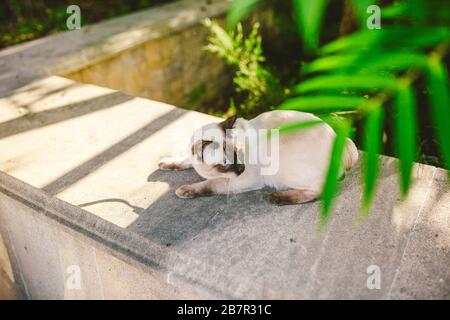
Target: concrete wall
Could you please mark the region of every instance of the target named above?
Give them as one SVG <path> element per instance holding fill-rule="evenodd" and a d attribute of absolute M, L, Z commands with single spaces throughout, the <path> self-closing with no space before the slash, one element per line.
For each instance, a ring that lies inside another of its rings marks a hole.
<path fill-rule="evenodd" d="M 77 81 L 95 84 L 119 90 L 135 96 L 140 96 L 174 104 L 196 106 L 217 101 L 231 84 L 231 73 L 227 72 L 223 63 L 213 55 L 207 53 L 202 49 L 207 43 L 207 29 L 199 24 L 207 17 L 222 21 L 228 9 L 229 0 L 181 0 L 170 3 L 105 21 L 76 30 L 58 33 L 41 39 L 2 50 L 0 57 L 0 73 L 2 77 L 0 84 L 0 94 L 13 90 L 41 77 L 55 74 L 68 77 Z"/>
<path fill-rule="evenodd" d="M 204 26 L 198 24 L 190 28 L 155 39 L 137 47 L 125 51 L 115 56 L 72 73 L 62 75 L 79 82 L 94 84 L 122 91 L 128 94 L 152 99 L 180 106 L 196 107 L 220 103 L 224 105 L 225 95 L 229 91 L 231 84 L 231 75 L 230 71 L 221 60 L 214 55 L 206 52 L 202 48 L 206 45 L 209 32 Z"/>
<path fill-rule="evenodd" d="M 402 200 L 399 190 L 396 159 L 382 157 L 379 187 L 369 216 L 361 225 L 355 225 L 362 194 L 358 165 L 346 178 L 329 224 L 320 238 L 316 232 L 320 202 L 280 207 L 268 205 L 265 200 L 270 190 L 259 190 L 241 194 L 185 200 L 177 198 L 174 190 L 184 184 L 200 181 L 193 169 L 174 173 L 156 170 L 160 157 L 171 155 L 175 145 L 183 146 L 195 128 L 220 119 L 154 101 L 132 97 L 113 90 L 47 75 L 74 73 L 98 64 L 118 62 L 134 71 L 125 76 L 131 83 L 137 60 L 152 72 L 149 62 L 156 58 L 167 67 L 159 73 L 176 74 L 179 57 L 153 49 L 151 42 L 162 41 L 163 52 L 177 46 L 173 41 L 187 38 L 183 30 L 194 32 L 199 20 L 206 16 L 218 16 L 225 11 L 227 1 L 185 0 L 75 31 L 55 35 L 0 52 L 0 198 L 0 298 L 62 299 L 207 298 L 264 299 L 316 298 L 351 299 L 450 298 L 450 233 L 448 173 L 435 167 L 415 165 L 413 172 L 414 184 L 407 198 Z M 379 266 L 382 279 L 380 288 L 368 287 L 368 271 L 369 266 Z M 166 84 L 169 96 L 179 92 L 171 87 L 172 79 Z M 98 81 L 110 76 L 104 73 Z"/>
<path fill-rule="evenodd" d="M 161 32 L 160 36 L 111 56 L 106 52 L 103 58 L 99 56 L 89 65 L 75 71 L 61 75 L 79 82 L 94 84 L 122 91 L 130 95 L 148 98 L 183 107 L 184 106 L 198 108 L 202 106 L 218 104 L 224 105 L 232 83 L 231 79 L 232 74 L 221 59 L 203 49 L 208 42 L 209 31 L 200 24 L 204 16 L 198 16 L 197 20 L 182 29 L 168 33 Z M 166 23 L 160 23 L 156 28 L 161 29 L 167 28 L 172 16 L 167 19 Z M 225 11 L 218 11 L 216 18 L 222 23 Z M 116 41 L 128 41 L 124 38 Z"/>
<path fill-rule="evenodd" d="M 175 172 L 157 170 L 160 157 L 173 155 L 178 145 L 184 151 L 193 129 L 221 119 L 196 112 L 179 109 L 163 103 L 129 96 L 113 90 L 54 76 L 31 84 L 0 99 L 0 150 L 7 150 L 0 153 L 0 232 L 8 253 L 2 250 L 0 269 L 10 270 L 8 278 L 31 299 L 171 298 L 238 299 L 448 299 L 450 294 L 450 189 L 447 183 L 447 171 L 416 163 L 412 176 L 414 183 L 406 198 L 402 200 L 396 172 L 399 163 L 393 158 L 381 157 L 379 183 L 370 214 L 362 223 L 356 224 L 362 196 L 360 163 L 346 176 L 329 222 L 321 234 L 316 233 L 321 201 L 295 206 L 274 206 L 264 201 L 271 190 L 264 189 L 244 193 L 187 199 L 179 199 L 174 192 L 181 185 L 199 181 L 200 177 L 192 169 Z M 378 267 L 379 287 L 368 286 L 372 267 Z M 15 109 L 28 107 L 29 114 L 22 115 Z"/>
<path fill-rule="evenodd" d="M 167 283 L 162 273 L 138 263 L 132 265 L 126 262 L 116 250 L 113 254 L 111 248 L 73 228 L 65 225 L 53 217 L 48 216 L 45 208 L 34 205 L 3 189 L 0 193 L 0 215 L 1 231 L 0 236 L 5 238 L 10 251 L 15 258 L 13 271 L 7 255 L 5 245 L 0 241 L 0 279 L 0 299 L 21 299 L 25 298 L 34 299 L 170 299 L 197 298 L 191 294 L 187 294 Z"/>

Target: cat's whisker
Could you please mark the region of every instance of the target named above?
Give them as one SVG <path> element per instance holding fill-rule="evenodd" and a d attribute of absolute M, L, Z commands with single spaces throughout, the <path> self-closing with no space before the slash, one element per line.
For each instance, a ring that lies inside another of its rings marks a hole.
<path fill-rule="evenodd" d="M 227 201 L 226 201 L 228 205 L 228 203 L 230 192 L 230 188 L 231 186 L 230 181 L 228 178 L 227 185 Z"/>

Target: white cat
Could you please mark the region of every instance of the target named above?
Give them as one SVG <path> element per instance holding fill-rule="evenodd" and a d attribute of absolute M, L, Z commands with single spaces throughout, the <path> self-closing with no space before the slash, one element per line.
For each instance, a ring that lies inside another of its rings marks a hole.
<path fill-rule="evenodd" d="M 268 164 L 248 156 L 254 142 L 237 143 L 238 139 L 232 139 L 233 134 L 228 134 L 236 131 L 243 132 L 269 130 L 289 123 L 316 120 L 321 120 L 310 113 L 294 111 L 271 111 L 262 114 L 251 120 L 238 119 L 234 116 L 220 123 L 209 124 L 197 130 L 192 136 L 189 147 L 189 155 L 184 158 L 170 158 L 162 159 L 159 163 L 159 168 L 169 170 L 180 170 L 194 167 L 198 174 L 207 180 L 201 182 L 179 187 L 176 191 L 177 196 L 181 198 L 190 198 L 216 194 L 239 193 L 252 190 L 260 189 L 266 186 L 274 188 L 278 191 L 269 194 L 268 201 L 279 205 L 304 203 L 317 199 L 320 195 L 327 171 L 331 153 L 332 145 L 336 135 L 332 128 L 326 123 L 316 125 L 289 133 L 280 133 L 276 148 L 269 142 L 257 146 L 265 149 L 261 151 L 276 160 L 277 170 L 270 174 L 262 174 L 262 170 Z M 343 159 L 342 174 L 356 163 L 358 159 L 358 154 L 355 144 L 348 138 Z"/>

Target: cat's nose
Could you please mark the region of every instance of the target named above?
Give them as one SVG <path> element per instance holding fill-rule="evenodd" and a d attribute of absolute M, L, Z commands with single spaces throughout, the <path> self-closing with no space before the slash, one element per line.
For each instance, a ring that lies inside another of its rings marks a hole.
<path fill-rule="evenodd" d="M 235 173 L 239 176 L 241 174 L 245 171 L 245 165 L 243 164 L 235 164 L 234 167 L 235 167 L 234 169 Z"/>

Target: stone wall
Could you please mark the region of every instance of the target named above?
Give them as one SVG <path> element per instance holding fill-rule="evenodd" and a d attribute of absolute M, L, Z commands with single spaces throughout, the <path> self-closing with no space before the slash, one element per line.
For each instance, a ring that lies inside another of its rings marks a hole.
<path fill-rule="evenodd" d="M 197 24 L 183 30 L 160 37 L 138 46 L 122 52 L 112 57 L 67 74 L 61 75 L 79 82 L 94 84 L 122 91 L 130 95 L 143 97 L 183 107 L 206 111 L 207 106 L 225 105 L 232 85 L 232 75 L 231 71 L 219 58 L 203 49 L 207 42 L 209 31 L 202 25 L 200 19 Z M 223 22 L 223 17 L 218 17 L 219 22 Z"/>
<path fill-rule="evenodd" d="M 124 261 L 124 257 L 113 256 L 110 249 L 82 234 L 57 222 L 43 213 L 44 208 L 31 208 L 20 200 L 11 198 L 0 192 L 0 219 L 2 223 L 1 228 L 9 238 L 10 249 L 16 252 L 16 268 L 21 280 L 15 286 L 9 277 L 3 277 L 0 273 L 0 299 L 7 299 L 58 300 L 67 299 L 72 300 L 113 299 L 193 299 L 197 296 L 186 293 L 182 290 L 174 287 L 166 282 L 160 272 Z"/>

